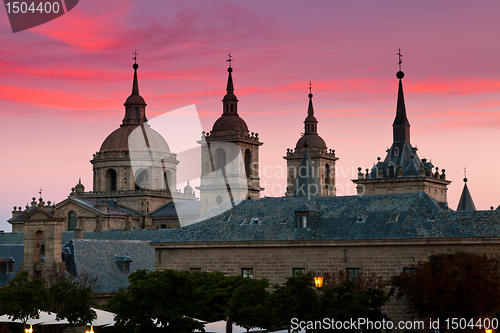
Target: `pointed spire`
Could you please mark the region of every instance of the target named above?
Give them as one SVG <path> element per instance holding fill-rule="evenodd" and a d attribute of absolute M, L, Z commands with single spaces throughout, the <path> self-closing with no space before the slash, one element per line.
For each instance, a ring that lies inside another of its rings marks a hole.
<path fill-rule="evenodd" d="M 467 178 L 464 178 L 464 186 L 459 202 L 457 209 L 457 211 L 474 210 L 476 210 L 475 206 L 473 202 L 472 198 L 467 186 Z"/>
<path fill-rule="evenodd" d="M 398 96 L 397 105 L 396 115 L 395 119 L 393 123 L 393 142 L 410 142 L 410 126 L 409 122 L 407 118 L 403 90 L 402 81 L 404 74 L 401 70 L 402 57 L 400 49 L 398 53 L 399 59 L 399 70 L 396 75 L 399 80 Z"/>
<path fill-rule="evenodd" d="M 307 151 L 307 142 L 303 145 L 306 149 L 303 156 L 300 167 L 299 167 L 296 180 L 295 181 L 293 193 L 293 197 L 307 197 L 307 198 L 320 196 L 320 189 L 316 181 L 314 170 L 310 157 Z"/>
<path fill-rule="evenodd" d="M 122 125 L 129 124 L 139 124 L 143 123 L 147 121 L 145 114 L 145 106 L 147 105 L 142 97 L 139 93 L 138 82 L 137 70 L 139 66 L 136 61 L 137 59 L 137 52 L 134 52 L 134 65 L 133 63 L 134 74 L 132 90 L 131 95 L 127 99 L 124 105 L 126 107 L 125 116 L 123 120 Z"/>
<path fill-rule="evenodd" d="M 223 115 L 237 115 L 237 102 L 238 102 L 237 98 L 234 94 L 234 88 L 232 76 L 232 71 L 231 62 L 235 60 L 232 58 L 231 53 L 229 53 L 227 62 L 229 62 L 229 66 L 227 70 L 229 74 L 228 73 L 228 78 L 226 90 L 226 94 L 223 99 Z"/>
<path fill-rule="evenodd" d="M 318 121 L 317 120 L 314 116 L 314 111 L 312 99 L 313 98 L 312 89 L 312 84 L 310 80 L 309 84 L 309 88 L 310 92 L 308 95 L 309 99 L 308 111 L 308 115 L 305 120 L 304 123 L 304 131 L 305 135 L 316 134 L 317 136 L 317 125 Z"/>

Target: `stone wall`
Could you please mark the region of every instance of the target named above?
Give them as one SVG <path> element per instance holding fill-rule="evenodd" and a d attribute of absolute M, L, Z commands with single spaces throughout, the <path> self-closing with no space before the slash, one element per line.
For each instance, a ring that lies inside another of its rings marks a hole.
<path fill-rule="evenodd" d="M 477 253 L 500 254 L 500 237 L 488 238 L 453 238 L 378 240 L 338 241 L 302 241 L 262 242 L 151 243 L 155 249 L 155 270 L 169 269 L 182 270 L 200 269 L 204 271 L 221 271 L 231 275 L 240 275 L 243 268 L 253 268 L 254 278 L 268 278 L 271 284 L 282 283 L 291 275 L 294 268 L 304 268 L 308 271 L 322 272 L 350 268 L 362 268 L 366 271 L 374 271 L 385 279 L 402 272 L 403 268 L 410 266 L 413 261 L 425 260 L 430 254 L 463 251 Z M 403 303 L 392 300 L 386 307 L 388 315 L 393 320 L 409 320 Z"/>

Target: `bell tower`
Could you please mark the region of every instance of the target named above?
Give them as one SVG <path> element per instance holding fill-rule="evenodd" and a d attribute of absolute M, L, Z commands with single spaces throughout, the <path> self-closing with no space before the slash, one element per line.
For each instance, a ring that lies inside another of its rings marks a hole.
<path fill-rule="evenodd" d="M 234 61 L 229 53 L 228 77 L 225 96 L 222 101 L 223 105 L 223 112 L 220 118 L 215 122 L 211 131 L 203 134 L 199 142 L 202 146 L 202 168 L 201 183 L 199 188 L 201 204 L 200 211 L 202 215 L 213 207 L 218 207 L 226 203 L 249 199 L 259 199 L 261 191 L 259 173 L 259 148 L 262 144 L 257 133 L 249 132 L 246 122 L 238 115 L 238 100 L 234 93 L 231 62 Z"/>

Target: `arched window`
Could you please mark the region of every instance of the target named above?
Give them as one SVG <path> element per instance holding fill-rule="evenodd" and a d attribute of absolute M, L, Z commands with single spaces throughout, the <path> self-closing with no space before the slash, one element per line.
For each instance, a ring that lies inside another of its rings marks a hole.
<path fill-rule="evenodd" d="M 247 178 L 250 177 L 251 173 L 252 161 L 252 155 L 250 149 L 246 149 L 245 154 L 245 169 Z"/>
<path fill-rule="evenodd" d="M 135 176 L 135 189 L 138 190 L 142 188 L 143 189 L 148 189 L 149 187 L 149 172 L 145 169 L 140 169 L 136 171 Z"/>
<path fill-rule="evenodd" d="M 224 150 L 225 149 L 219 148 L 215 150 L 215 169 L 217 170 L 222 169 L 225 167 L 226 163 L 226 154 Z"/>
<path fill-rule="evenodd" d="M 113 169 L 108 169 L 105 174 L 106 186 L 105 190 L 108 191 L 116 191 L 117 189 L 117 174 L 115 170 Z"/>
<path fill-rule="evenodd" d="M 77 216 L 76 212 L 72 211 L 70 211 L 68 215 L 68 231 L 74 231 L 77 225 Z"/>
<path fill-rule="evenodd" d="M 37 230 L 34 234 L 34 259 L 33 263 L 37 263 L 41 261 L 42 255 L 44 255 L 44 248 L 42 236 L 43 236 L 43 231 L 41 230 Z"/>
<path fill-rule="evenodd" d="M 165 189 L 168 191 L 170 191 L 170 187 L 174 184 L 172 184 L 172 179 L 171 172 L 170 170 L 166 170 L 164 173 Z"/>
<path fill-rule="evenodd" d="M 331 172 L 329 164 L 326 164 L 325 167 L 325 184 L 329 186 L 330 184 L 331 186 L 331 177 L 330 172 Z"/>

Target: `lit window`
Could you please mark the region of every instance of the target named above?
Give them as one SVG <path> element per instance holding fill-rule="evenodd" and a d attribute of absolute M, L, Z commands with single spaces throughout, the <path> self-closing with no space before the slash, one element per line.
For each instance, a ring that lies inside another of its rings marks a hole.
<path fill-rule="evenodd" d="M 359 268 L 347 268 L 347 273 L 350 280 L 353 281 L 358 277 L 360 270 Z"/>
<path fill-rule="evenodd" d="M 253 272 L 253 268 L 242 268 L 242 277 L 247 278 L 252 278 L 254 277 Z"/>
<path fill-rule="evenodd" d="M 294 277 L 297 276 L 297 275 L 300 271 L 301 274 L 305 274 L 306 271 L 305 268 L 292 268 L 292 272 Z"/>

